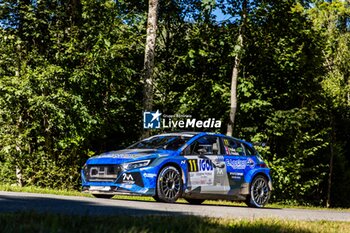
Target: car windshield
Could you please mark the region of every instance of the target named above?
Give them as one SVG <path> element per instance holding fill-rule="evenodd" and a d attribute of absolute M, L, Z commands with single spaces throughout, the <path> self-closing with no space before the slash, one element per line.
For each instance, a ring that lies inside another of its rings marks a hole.
<path fill-rule="evenodd" d="M 161 136 L 156 136 L 145 139 L 132 145 L 127 148 L 130 149 L 157 149 L 172 150 L 176 150 L 178 149 L 188 141 L 191 137 L 180 135 L 159 135 Z"/>

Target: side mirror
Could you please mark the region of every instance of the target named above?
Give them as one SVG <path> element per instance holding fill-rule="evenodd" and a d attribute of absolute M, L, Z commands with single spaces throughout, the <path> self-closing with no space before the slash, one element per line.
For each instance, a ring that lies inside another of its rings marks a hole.
<path fill-rule="evenodd" d="M 207 150 L 203 148 L 199 149 L 198 149 L 197 153 L 198 152 L 201 156 L 205 154 L 206 152 L 207 154 Z"/>

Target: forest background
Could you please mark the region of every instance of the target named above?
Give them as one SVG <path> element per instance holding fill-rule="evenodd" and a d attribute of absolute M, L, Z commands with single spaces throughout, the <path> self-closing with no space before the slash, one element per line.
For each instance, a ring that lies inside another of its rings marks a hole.
<path fill-rule="evenodd" d="M 274 189 L 272 201 L 294 204 L 341 207 L 350 207 L 350 24 L 350 5 L 348 1 L 294 0 L 159 0 L 156 43 L 152 76 L 152 108 L 167 114 L 186 114 L 198 119 L 214 118 L 223 122 L 222 127 L 218 132 L 226 133 L 230 115 L 231 81 L 234 67 L 239 57 L 237 83 L 237 108 L 232 136 L 267 145 L 256 148 L 272 170 Z M 144 110 L 144 63 L 148 8 L 147 0 L 20 0 L 0 0 L 0 184 L 75 189 L 80 187 L 80 170 L 87 158 L 104 151 L 118 149 L 131 144 L 142 137 L 142 114 Z"/>

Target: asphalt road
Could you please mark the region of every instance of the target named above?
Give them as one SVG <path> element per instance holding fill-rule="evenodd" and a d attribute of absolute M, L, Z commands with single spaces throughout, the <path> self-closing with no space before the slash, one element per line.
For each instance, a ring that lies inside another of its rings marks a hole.
<path fill-rule="evenodd" d="M 132 215 L 136 216 L 147 215 L 189 215 L 230 218 L 264 218 L 268 217 L 298 220 L 319 220 L 342 221 L 350 221 L 350 212 L 319 210 L 297 209 L 287 209 L 265 208 L 260 209 L 236 206 L 194 205 L 178 203 L 174 204 L 161 203 L 142 201 L 135 201 L 108 199 L 101 199 L 84 197 L 64 196 L 44 194 L 29 193 L 7 192 L 0 191 L 0 212 L 35 211 L 43 213 L 60 213 L 78 215 Z"/>

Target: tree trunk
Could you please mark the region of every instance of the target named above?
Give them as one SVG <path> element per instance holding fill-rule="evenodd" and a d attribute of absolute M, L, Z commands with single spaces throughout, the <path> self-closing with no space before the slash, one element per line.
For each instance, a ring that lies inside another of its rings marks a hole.
<path fill-rule="evenodd" d="M 237 107 L 237 89 L 238 71 L 240 63 L 240 59 L 238 55 L 236 55 L 234 63 L 233 72 L 232 70 L 231 88 L 230 107 L 229 121 L 227 129 L 227 135 L 232 137 L 235 118 Z M 238 36 L 241 37 L 241 35 Z"/>
<path fill-rule="evenodd" d="M 331 207 L 331 193 L 332 181 L 333 169 L 334 153 L 334 149 L 333 145 L 334 139 L 334 124 L 332 115 L 331 118 L 331 127 L 330 144 L 330 155 L 329 168 L 328 185 L 327 196 L 326 207 L 329 208 Z"/>
<path fill-rule="evenodd" d="M 71 0 L 69 4 L 70 4 L 70 12 L 71 24 L 74 26 L 79 26 L 81 21 L 82 7 L 81 1 L 79 0 Z"/>
<path fill-rule="evenodd" d="M 143 75 L 144 87 L 143 106 L 143 110 L 147 111 L 152 110 L 153 104 L 153 87 L 154 83 L 153 76 L 154 61 L 155 53 L 156 40 L 157 22 L 158 0 L 149 0 L 149 5 L 147 25 L 147 35 L 145 49 L 144 66 Z"/>
<path fill-rule="evenodd" d="M 22 171 L 18 165 L 16 165 L 16 172 L 17 184 L 19 187 L 23 187 L 23 182 Z"/>
<path fill-rule="evenodd" d="M 230 109 L 229 120 L 227 127 L 227 133 L 225 133 L 229 136 L 232 136 L 235 121 L 235 117 L 237 109 L 237 87 L 238 77 L 240 65 L 241 57 L 244 43 L 244 39 L 243 38 L 245 29 L 247 14 L 247 0 L 242 1 L 242 8 L 241 23 L 239 31 L 238 39 L 237 40 L 237 44 L 239 48 L 236 55 L 232 72 L 231 85 Z"/>
<path fill-rule="evenodd" d="M 145 49 L 144 65 L 143 72 L 143 80 L 144 84 L 143 91 L 143 110 L 148 111 L 152 110 L 153 106 L 153 93 L 154 79 L 153 74 L 154 62 L 156 42 L 157 20 L 158 0 L 149 0 L 148 18 L 147 23 L 147 33 Z M 142 135 L 144 138 L 150 136 L 150 130 L 144 130 Z"/>

